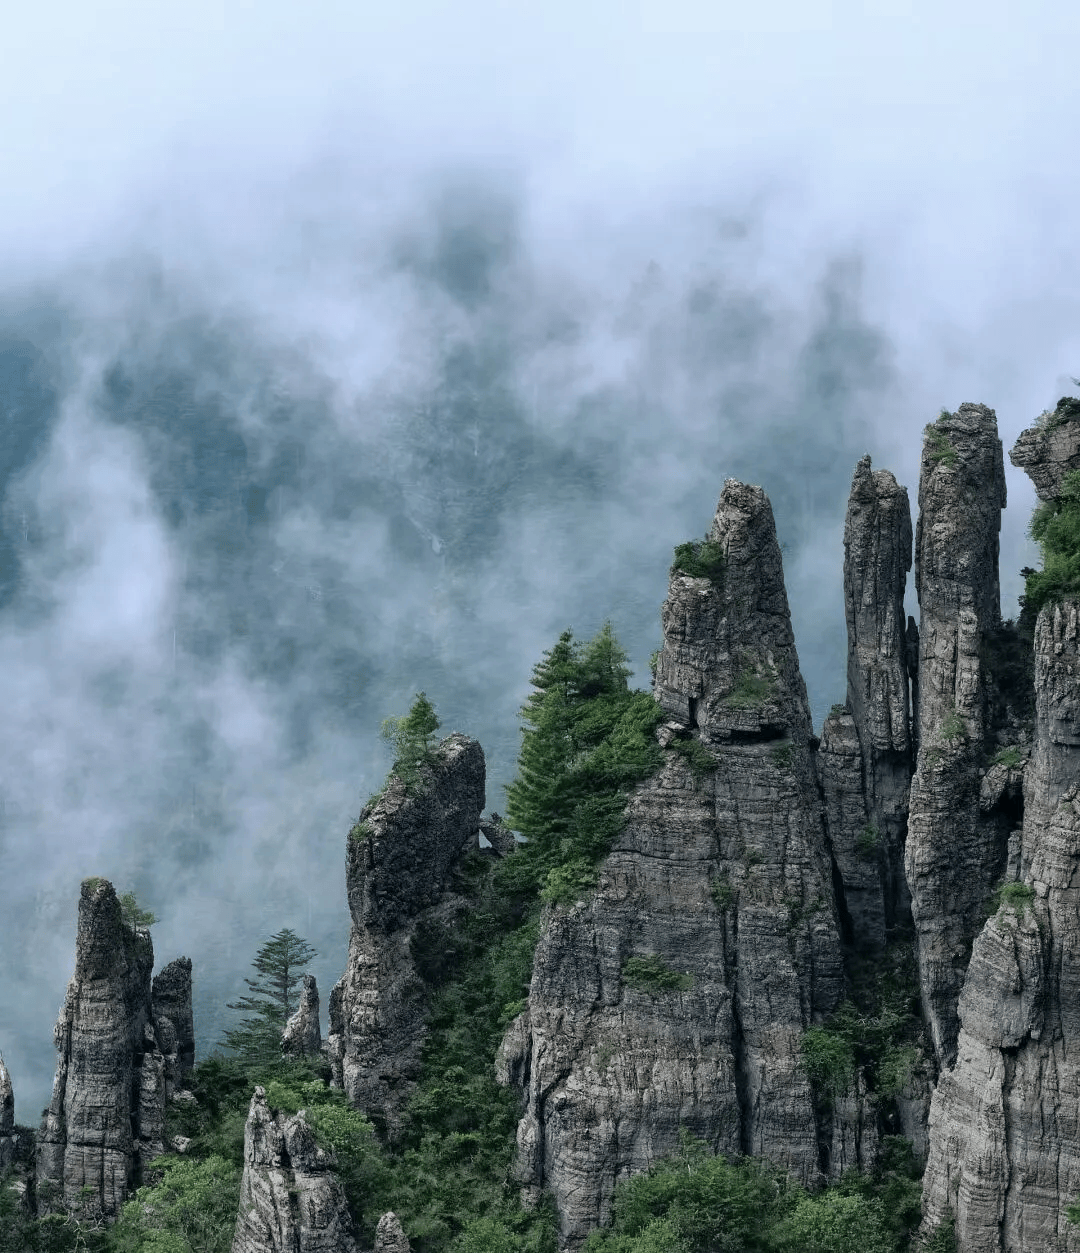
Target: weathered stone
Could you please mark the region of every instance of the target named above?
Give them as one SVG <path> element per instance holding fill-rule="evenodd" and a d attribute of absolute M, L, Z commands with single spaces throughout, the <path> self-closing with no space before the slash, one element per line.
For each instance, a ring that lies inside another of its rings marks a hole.
<path fill-rule="evenodd" d="M 401 779 L 393 774 L 385 791 L 364 809 L 349 838 L 347 852 L 347 892 L 352 921 L 347 969 L 329 997 L 330 1031 L 326 1047 L 336 1085 L 343 1087 L 352 1102 L 395 1133 L 403 1106 L 419 1073 L 421 1048 L 426 1034 L 427 998 L 424 980 L 415 958 L 413 938 L 449 926 L 467 905 L 452 888 L 452 875 L 463 854 L 474 846 L 485 801 L 485 764 L 480 744 L 462 735 L 450 735 L 434 749 L 432 763 L 422 769 L 420 782 L 407 791 Z"/>
<path fill-rule="evenodd" d="M 0 1057 L 0 1171 L 6 1170 L 12 1163 L 15 1151 L 14 1130 L 14 1100 L 12 1083 L 1 1054 Z"/>
<path fill-rule="evenodd" d="M 173 1099 L 175 1094 L 190 1087 L 194 1063 L 195 1046 L 192 1001 L 192 964 L 190 958 L 180 957 L 168 964 L 154 977 L 152 985 L 152 1010 L 154 1023 L 165 1060 L 166 1099 Z"/>
<path fill-rule="evenodd" d="M 290 1117 L 269 1108 L 264 1087 L 255 1087 L 243 1136 L 245 1161 L 232 1253 L 356 1253 L 354 1230 L 333 1155 L 318 1146 L 302 1111 Z"/>
<path fill-rule="evenodd" d="M 882 932 L 874 919 L 871 932 L 863 935 L 856 926 L 856 942 L 881 944 L 886 930 L 910 926 L 910 901 L 904 874 L 904 851 L 907 831 L 908 797 L 913 766 L 909 688 L 908 633 L 904 603 L 906 575 L 911 566 L 912 533 L 908 493 L 887 470 L 872 471 L 869 456 L 857 464 L 850 492 L 844 532 L 844 585 L 848 640 L 846 705 L 852 716 L 862 755 L 860 783 L 865 796 L 866 813 L 862 859 L 872 864 L 880 876 Z M 860 881 L 860 895 L 865 899 L 865 885 Z"/>
<path fill-rule="evenodd" d="M 411 1246 L 395 1213 L 390 1211 L 380 1217 L 376 1230 L 374 1253 L 411 1253 Z"/>
<path fill-rule="evenodd" d="M 1080 468 L 1080 423 L 1077 419 L 1079 406 L 1074 402 L 1066 417 L 1059 404 L 1063 420 L 1034 425 L 1023 432 L 1008 455 L 1014 466 L 1024 469 L 1030 478 L 1040 499 L 1046 502 L 1059 496 L 1065 475 Z"/>
<path fill-rule="evenodd" d="M 916 931 L 924 1011 L 939 1064 L 952 1064 L 958 1031 L 957 1004 L 972 940 L 982 925 L 987 897 L 1006 866 L 1008 819 L 987 821 L 980 816 L 980 773 L 991 725 L 992 677 L 987 662 L 987 641 L 1000 630 L 998 538 L 1005 491 L 1002 452 L 992 409 L 966 403 L 927 428 L 922 455 L 914 573 L 920 606 L 918 681 L 918 760 L 911 790 L 905 865 Z"/>
<path fill-rule="evenodd" d="M 488 822 L 481 822 L 479 829 L 490 845 L 500 857 L 504 857 L 514 852 L 518 846 L 517 841 L 512 831 L 498 813 L 492 812 Z"/>
<path fill-rule="evenodd" d="M 298 1007 L 287 1023 L 282 1038 L 282 1051 L 284 1055 L 298 1057 L 315 1057 L 320 1053 L 322 1045 L 319 1015 L 320 1005 L 316 978 L 306 973 L 303 977 L 303 989 Z"/>
<path fill-rule="evenodd" d="M 39 1208 L 46 1210 L 62 1208 L 92 1216 L 113 1217 L 139 1179 L 142 1166 L 164 1152 L 164 1114 L 169 1068 L 183 1075 L 184 1040 L 194 1039 L 190 1019 L 190 961 L 183 959 L 162 971 L 161 1028 L 155 1027 L 152 984 L 153 948 L 148 929 L 126 925 L 113 885 L 103 878 L 85 879 L 80 894 L 75 970 L 53 1036 L 59 1058 L 51 1101 L 39 1132 L 36 1170 Z M 182 983 L 187 985 L 185 1019 Z M 169 1055 L 162 1050 L 162 1040 L 168 1041 Z"/>
<path fill-rule="evenodd" d="M 521 1088 L 526 1109 L 518 1127 L 516 1177 L 529 1200 L 548 1188 L 555 1194 L 563 1246 L 576 1246 L 607 1215 L 615 1182 L 676 1149 L 682 1129 L 703 1138 L 717 1151 L 765 1155 L 808 1182 L 819 1178 L 821 1156 L 812 1091 L 801 1064 L 800 1041 L 807 1025 L 836 1006 L 843 988 L 840 944 L 810 747 L 810 722 L 791 629 L 771 508 L 762 489 L 728 481 L 710 534 L 726 554 L 723 584 L 674 572 L 663 611 L 664 645 L 656 669 L 656 698 L 672 718 L 664 768 L 632 794 L 624 830 L 600 868 L 598 887 L 573 905 L 548 908 L 536 953 L 528 1010 L 511 1025 L 497 1059 L 497 1075 Z M 656 957 L 681 979 L 682 986 L 648 988 L 623 975 L 631 957 Z M 692 736 L 716 756 L 716 768 L 697 778 L 677 745 Z"/>
<path fill-rule="evenodd" d="M 933 1098 L 924 1199 L 927 1229 L 955 1216 L 959 1253 L 1041 1253 L 1049 1249 L 1080 1250 L 1080 1234 L 1063 1211 L 1080 1197 L 1080 787 L 1080 605 L 1070 601 L 1041 610 L 1035 632 L 1036 720 L 1033 755 L 1024 775 L 1025 806 L 1020 870 L 1028 892 L 999 907 L 976 939 L 959 1006 L 961 1027 L 956 1065 L 943 1074 Z"/>

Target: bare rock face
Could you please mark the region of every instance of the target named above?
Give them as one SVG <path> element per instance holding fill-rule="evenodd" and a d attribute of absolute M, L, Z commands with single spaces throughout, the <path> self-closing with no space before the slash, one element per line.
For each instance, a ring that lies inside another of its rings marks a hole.
<path fill-rule="evenodd" d="M 549 907 L 537 949 L 528 1007 L 505 1035 L 496 1074 L 519 1088 L 524 1101 L 515 1171 L 528 1199 L 549 1188 L 556 1199 L 563 1247 L 574 1247 L 607 1216 L 615 1183 L 677 1148 L 682 1128 L 723 1152 L 763 1154 L 808 1181 L 819 1179 L 829 1147 L 820 1145 L 811 1090 L 799 1060 L 804 1028 L 836 1006 L 843 990 L 840 942 L 810 746 L 810 722 L 792 634 L 771 507 L 762 489 L 727 481 L 710 535 L 726 553 L 726 567 L 719 583 L 674 572 L 663 611 L 664 645 L 656 668 L 656 699 L 672 717 L 658 738 L 667 748 L 665 766 L 630 798 L 626 826 L 601 868 L 598 887 L 572 906 Z"/>
<path fill-rule="evenodd" d="M 862 832 L 861 860 L 872 864 L 879 873 L 883 930 L 890 930 L 909 921 L 910 904 L 903 863 L 907 830 L 908 796 L 913 766 L 907 630 L 904 597 L 907 570 L 911 568 L 912 534 L 908 493 L 887 470 L 872 471 L 869 456 L 857 464 L 850 493 L 844 531 L 844 588 L 848 638 L 847 699 L 862 756 L 861 781 L 866 803 L 866 824 Z M 882 941 L 856 926 L 856 943 Z"/>
<path fill-rule="evenodd" d="M 376 1229 L 374 1253 L 411 1253 L 411 1246 L 395 1213 L 391 1212 L 384 1213 L 380 1218 Z"/>
<path fill-rule="evenodd" d="M 347 842 L 347 890 L 352 921 L 347 969 L 329 997 L 330 1029 L 327 1046 L 335 1084 L 342 1087 L 355 1105 L 394 1133 L 403 1105 L 418 1074 L 426 1026 L 427 1001 L 424 983 L 414 957 L 413 941 L 419 929 L 449 924 L 466 904 L 452 892 L 452 874 L 464 852 L 476 846 L 480 815 L 485 803 L 485 763 L 480 743 L 455 733 L 441 741 L 417 785 L 408 792 L 401 779 L 393 775 L 383 794 L 365 807 Z"/>
<path fill-rule="evenodd" d="M 287 1022 L 282 1039 L 282 1053 L 288 1056 L 310 1057 L 317 1056 L 321 1049 L 321 1035 L 319 1017 L 320 1004 L 316 980 L 314 976 L 307 974 L 303 978 L 303 990 L 298 1008 Z"/>
<path fill-rule="evenodd" d="M 6 1170 L 12 1163 L 15 1152 L 14 1129 L 14 1100 L 12 1082 L 1 1055 L 0 1058 L 0 1171 Z"/>
<path fill-rule="evenodd" d="M 985 902 L 1006 865 L 1008 836 L 1007 821 L 985 820 L 980 809 L 980 785 L 986 745 L 992 733 L 993 677 L 987 660 L 989 643 L 1001 633 L 998 569 L 998 539 L 1005 492 L 1002 452 L 992 409 L 966 403 L 927 428 L 922 455 L 915 565 L 920 611 L 918 678 L 918 759 L 911 790 L 905 865 L 916 929 L 923 1004 L 939 1065 L 950 1065 L 955 1056 L 958 1029 L 957 1004 L 973 939 L 983 924 Z"/>
<path fill-rule="evenodd" d="M 52 1097 L 39 1133 L 37 1160 L 38 1204 L 44 1210 L 62 1208 L 91 1215 L 114 1216 L 139 1178 L 142 1165 L 166 1150 L 163 1142 L 167 1063 L 161 1039 L 171 1039 L 169 1029 L 155 1030 L 151 980 L 153 949 L 148 930 L 125 925 L 114 887 L 105 879 L 85 879 L 80 896 L 75 969 L 54 1033 L 58 1062 Z M 190 1005 L 190 966 L 187 962 L 188 1001 Z"/>
<path fill-rule="evenodd" d="M 302 1111 L 290 1117 L 269 1108 L 264 1088 L 256 1086 L 245 1125 L 244 1148 L 245 1161 L 232 1253 L 357 1253 L 353 1227 L 333 1155 L 318 1146 Z"/>
<path fill-rule="evenodd" d="M 1014 466 L 1024 469 L 1032 481 L 1039 498 L 1044 501 L 1052 500 L 1061 494 L 1062 483 L 1066 474 L 1080 468 L 1080 405 L 1070 398 L 1063 398 L 1059 403 L 1056 411 L 1045 424 L 1036 424 L 1022 433 L 1010 453 L 1010 460 Z"/>
<path fill-rule="evenodd" d="M 1080 1231 L 1066 1220 L 1064 1211 L 1080 1194 L 1080 786 L 1080 608 L 1074 601 L 1043 608 L 1036 625 L 1036 721 L 1034 753 L 1024 775 L 1025 802 L 1020 883 L 1013 884 L 1013 903 L 1003 903 L 977 937 L 959 1005 L 961 1027 L 956 1064 L 940 1078 L 931 1108 L 929 1161 L 924 1179 L 924 1209 L 928 1230 L 954 1216 L 959 1253 L 1030 1253 L 1080 1249 Z"/>
<path fill-rule="evenodd" d="M 192 1001 L 192 964 L 190 958 L 180 957 L 167 965 L 154 977 L 152 985 L 152 1013 L 165 1061 L 166 1098 L 171 1100 L 177 1092 L 189 1090 L 194 1064 L 195 1046 Z"/>

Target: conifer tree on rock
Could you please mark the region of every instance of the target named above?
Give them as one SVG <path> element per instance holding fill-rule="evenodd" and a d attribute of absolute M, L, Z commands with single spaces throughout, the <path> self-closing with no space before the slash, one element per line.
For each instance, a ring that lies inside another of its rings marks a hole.
<path fill-rule="evenodd" d="M 306 967 L 317 954 L 307 941 L 288 928 L 283 928 L 269 939 L 259 950 L 252 964 L 261 979 L 244 979 L 251 994 L 229 1003 L 227 1008 L 245 1011 L 248 1015 L 239 1026 L 226 1032 L 222 1043 L 237 1054 L 254 1061 L 271 1061 L 280 1058 L 282 1034 L 298 1003 L 297 987 L 302 983 Z"/>

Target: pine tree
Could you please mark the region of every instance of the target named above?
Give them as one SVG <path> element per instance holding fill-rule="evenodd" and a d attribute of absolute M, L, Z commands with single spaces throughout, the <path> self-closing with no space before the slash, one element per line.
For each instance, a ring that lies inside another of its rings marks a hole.
<path fill-rule="evenodd" d="M 420 690 L 407 715 L 401 718 L 387 718 L 382 724 L 381 730 L 382 738 L 394 745 L 395 755 L 393 770 L 403 781 L 408 790 L 419 782 L 419 769 L 430 757 L 433 738 L 441 725 L 433 706 L 424 692 Z"/>
<path fill-rule="evenodd" d="M 269 1061 L 279 1058 L 281 1037 L 288 1020 L 296 1006 L 295 992 L 302 979 L 306 967 L 318 953 L 307 942 L 286 927 L 274 935 L 261 947 L 252 964 L 262 979 L 244 979 L 251 993 L 227 1004 L 227 1008 L 245 1011 L 249 1015 L 238 1027 L 226 1032 L 222 1043 L 234 1052 L 252 1060 Z"/>

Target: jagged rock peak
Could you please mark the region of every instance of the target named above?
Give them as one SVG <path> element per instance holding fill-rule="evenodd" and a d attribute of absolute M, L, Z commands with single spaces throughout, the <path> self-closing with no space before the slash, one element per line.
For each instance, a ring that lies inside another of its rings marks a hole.
<path fill-rule="evenodd" d="M 1062 398 L 1054 412 L 1021 433 L 1009 456 L 1013 465 L 1024 470 L 1032 481 L 1039 498 L 1044 501 L 1052 500 L 1061 494 L 1062 482 L 1066 474 L 1080 468 L 1080 404 L 1074 398 Z"/>
<path fill-rule="evenodd" d="M 377 1225 L 375 1239 L 374 1253 L 411 1253 L 411 1245 L 395 1213 L 391 1211 L 381 1216 Z"/>
<path fill-rule="evenodd" d="M 727 479 L 708 536 L 723 551 L 723 574 L 717 579 L 696 577 L 674 571 L 662 614 L 664 645 L 658 658 L 654 691 L 657 702 L 683 726 L 697 733 L 705 743 L 721 743 L 746 734 L 779 737 L 787 732 L 801 740 L 809 735 L 810 725 L 805 686 L 798 665 L 783 574 L 783 563 L 770 502 L 762 488 Z"/>
<path fill-rule="evenodd" d="M 10 1166 L 14 1155 L 14 1100 L 13 1089 L 9 1073 L 4 1063 L 2 1055 L 0 1055 L 0 1172 Z"/>
<path fill-rule="evenodd" d="M 394 1133 L 420 1065 L 420 1053 L 426 1033 L 427 1001 L 423 972 L 417 968 L 413 937 L 453 924 L 468 906 L 453 890 L 453 873 L 466 852 L 476 847 L 481 814 L 485 803 L 485 761 L 479 742 L 455 733 L 440 741 L 412 787 L 393 774 L 384 792 L 365 807 L 349 835 L 347 845 L 347 892 L 352 922 L 346 970 L 329 997 L 330 1025 L 327 1048 L 335 1084 L 344 1088 L 351 1101 Z"/>
<path fill-rule="evenodd" d="M 489 822 L 481 822 L 479 829 L 490 845 L 501 858 L 514 852 L 518 846 L 515 836 L 500 815 L 492 811 Z"/>
<path fill-rule="evenodd" d="M 152 987 L 153 947 L 148 928 L 127 925 L 113 885 L 103 878 L 85 879 L 80 893 L 75 970 L 53 1034 L 58 1056 L 52 1098 L 39 1131 L 36 1167 L 38 1204 L 43 1211 L 62 1208 L 94 1217 L 113 1217 L 139 1179 L 142 1166 L 164 1151 L 164 1117 L 169 1063 L 161 1043 L 166 1041 L 175 1075 L 181 1074 L 187 1037 L 194 1038 L 190 1022 L 190 963 L 184 958 L 161 974 L 162 1025 L 155 1024 Z"/>
<path fill-rule="evenodd" d="M 333 1155 L 318 1146 L 302 1111 L 290 1117 L 269 1108 L 264 1087 L 258 1086 L 254 1091 L 244 1131 L 244 1166 L 232 1253 L 357 1253 L 353 1225 Z"/>
<path fill-rule="evenodd" d="M 171 1099 L 178 1092 L 187 1090 L 190 1086 L 194 1063 L 195 1048 L 192 993 L 192 963 L 189 957 L 180 957 L 166 965 L 154 978 L 152 984 L 152 1013 L 165 1061 L 166 1098 Z"/>
<path fill-rule="evenodd" d="M 320 1004 L 316 980 L 314 976 L 306 973 L 303 977 L 303 987 L 298 1008 L 289 1019 L 284 1030 L 282 1040 L 282 1053 L 288 1056 L 309 1057 L 317 1056 L 321 1049 L 321 1036 L 319 1016 Z"/>
<path fill-rule="evenodd" d="M 1010 820 L 1007 814 L 981 815 L 980 788 L 984 744 L 993 731 L 994 710 L 1000 706 L 988 662 L 988 644 L 1002 636 L 998 568 L 1000 517 L 1006 499 L 1002 451 L 993 410 L 981 405 L 963 404 L 954 415 L 945 412 L 925 430 L 919 493 L 920 513 L 916 532 L 915 573 L 920 606 L 917 725 L 918 757 L 911 792 L 905 866 L 917 936 L 923 1002 L 939 1065 L 950 1065 L 955 1055 L 958 1027 L 957 1004 L 972 940 L 984 921 L 983 906 L 1006 863 Z"/>
<path fill-rule="evenodd" d="M 929 1155 L 922 1194 L 928 1230 L 954 1216 L 958 1253 L 1039 1253 L 1080 1248 L 1080 1237 L 1064 1212 L 1080 1195 L 1080 1121 L 1075 1093 L 1080 1089 L 1080 918 L 1077 908 L 1080 845 L 1080 606 L 1072 600 L 1043 607 L 1035 624 L 1036 716 L 1034 752 L 1024 775 L 1022 879 L 1007 886 L 1001 903 L 977 936 L 959 1004 L 960 1030 L 956 1063 L 941 1076 L 931 1107 Z"/>

